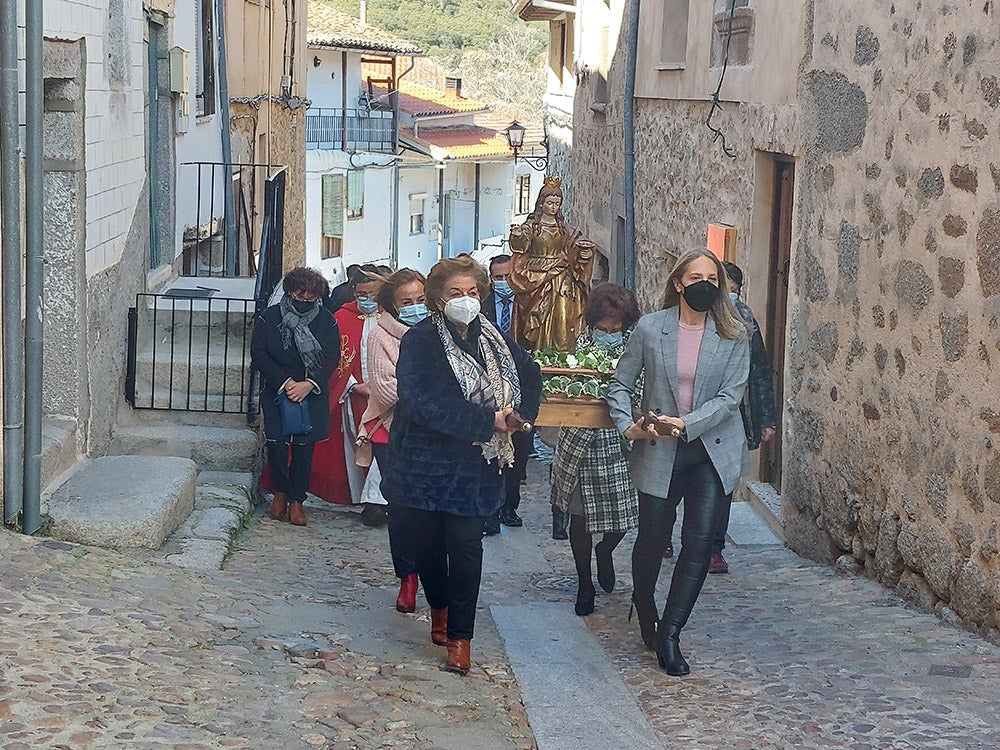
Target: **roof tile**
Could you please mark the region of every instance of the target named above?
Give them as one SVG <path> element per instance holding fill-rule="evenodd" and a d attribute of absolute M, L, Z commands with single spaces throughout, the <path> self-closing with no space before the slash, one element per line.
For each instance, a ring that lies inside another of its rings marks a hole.
<path fill-rule="evenodd" d="M 423 52 L 417 45 L 402 39 L 378 27 L 363 23 L 359 19 L 344 13 L 325 3 L 317 0 L 311 0 L 308 4 L 308 20 L 307 41 L 310 45 L 385 52 L 408 55 L 419 55 Z"/>

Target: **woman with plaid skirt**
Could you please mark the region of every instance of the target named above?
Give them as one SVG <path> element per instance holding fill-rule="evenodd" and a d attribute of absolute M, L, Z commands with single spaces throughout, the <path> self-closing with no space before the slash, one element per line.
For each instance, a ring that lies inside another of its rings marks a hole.
<path fill-rule="evenodd" d="M 575 609 L 577 615 L 584 616 L 593 613 L 596 592 L 592 578 L 591 559 L 596 554 L 598 583 L 607 592 L 612 592 L 616 583 L 612 554 L 628 530 L 638 525 L 638 495 L 630 476 L 626 458 L 626 442 L 617 429 L 561 428 L 553 465 L 551 497 L 553 508 L 569 517 L 569 536 L 578 578 L 578 588 Z M 641 316 L 633 292 L 617 285 L 605 283 L 591 290 L 585 316 L 587 328 L 577 342 L 577 352 L 600 347 L 616 358 L 623 352 L 628 333 Z M 593 534 L 603 534 L 601 540 L 593 546 Z"/>

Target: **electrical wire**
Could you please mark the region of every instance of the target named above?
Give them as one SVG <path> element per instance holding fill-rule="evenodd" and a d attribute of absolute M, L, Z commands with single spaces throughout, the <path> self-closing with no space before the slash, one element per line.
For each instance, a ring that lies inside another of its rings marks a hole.
<path fill-rule="evenodd" d="M 719 99 L 729 60 L 729 51 L 732 34 L 732 28 L 735 11 L 736 0 L 730 0 L 729 15 L 727 23 L 727 32 L 722 69 L 717 87 L 712 96 L 712 105 L 704 125 L 713 133 L 713 141 L 721 141 L 721 147 L 724 154 L 734 160 L 737 156 L 736 150 L 728 145 L 725 135 L 722 130 L 712 124 L 713 115 L 722 108 Z"/>

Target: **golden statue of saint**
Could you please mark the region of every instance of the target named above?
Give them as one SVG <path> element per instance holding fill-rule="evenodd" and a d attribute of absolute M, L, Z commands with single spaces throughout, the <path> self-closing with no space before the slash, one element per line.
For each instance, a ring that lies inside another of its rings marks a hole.
<path fill-rule="evenodd" d="M 509 239 L 512 257 L 512 270 L 509 282 L 515 293 L 514 333 L 517 340 L 534 350 L 550 347 L 567 352 L 574 351 L 578 337 L 585 327 L 584 316 L 593 270 L 595 247 L 593 242 L 580 238 L 580 234 L 568 225 L 561 212 L 563 197 L 560 177 L 545 177 L 533 211 L 522 226 L 512 226 Z"/>

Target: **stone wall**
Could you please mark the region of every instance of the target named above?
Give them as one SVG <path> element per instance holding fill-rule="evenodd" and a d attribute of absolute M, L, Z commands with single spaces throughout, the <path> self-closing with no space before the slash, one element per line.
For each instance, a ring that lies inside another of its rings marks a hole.
<path fill-rule="evenodd" d="M 997 12 L 992 3 L 925 4 L 903 12 L 887 1 L 841 7 L 817 4 L 811 68 L 802 78 L 803 130 L 810 138 L 799 211 L 803 229 L 796 265 L 800 302 L 795 350 L 790 351 L 793 440 L 787 461 L 784 508 L 789 545 L 800 552 L 829 562 L 839 555 L 927 609 L 952 610 L 996 640 L 1000 608 L 1000 452 L 1000 411 L 994 362 L 1000 358 L 1000 172 L 994 144 L 1000 129 L 1000 89 L 995 68 Z"/>

